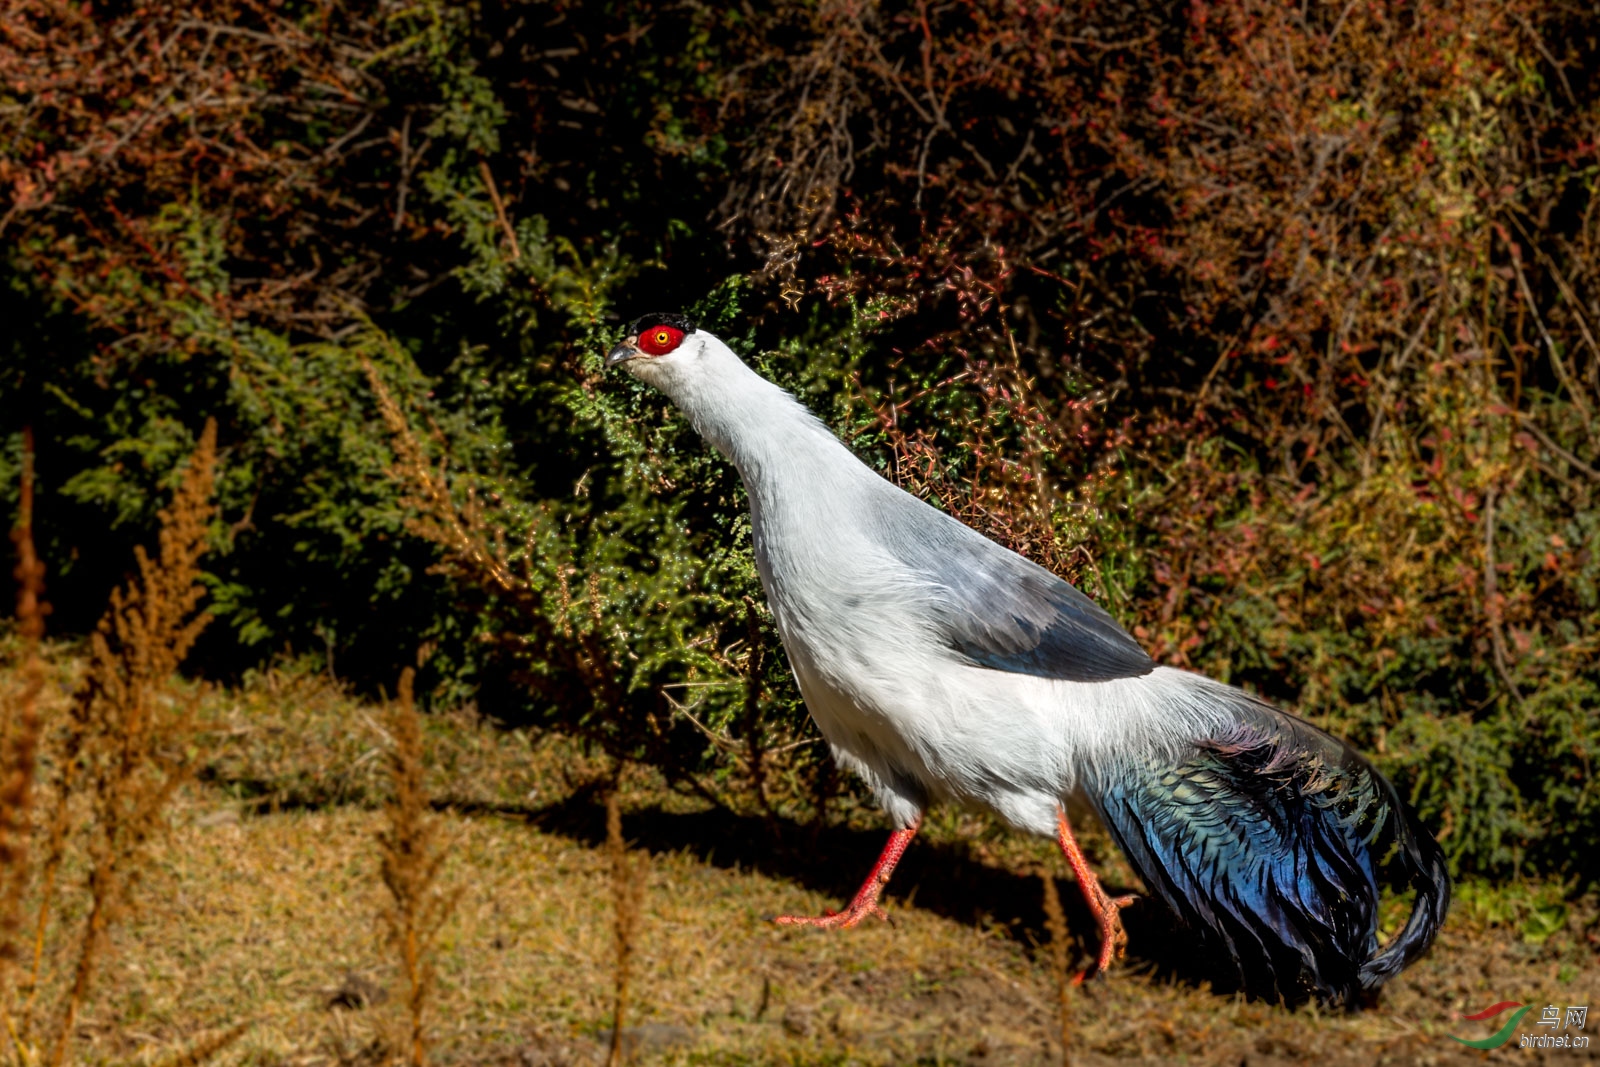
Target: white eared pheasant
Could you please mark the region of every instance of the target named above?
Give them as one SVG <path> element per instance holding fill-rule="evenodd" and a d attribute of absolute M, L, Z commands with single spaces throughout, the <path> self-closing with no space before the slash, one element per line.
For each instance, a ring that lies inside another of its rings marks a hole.
<path fill-rule="evenodd" d="M 722 342 L 678 315 L 654 314 L 635 321 L 605 359 L 665 393 L 737 469 L 748 492 L 759 573 L 801 693 L 838 763 L 862 776 L 897 828 L 867 880 L 845 911 L 820 917 L 781 917 L 782 924 L 848 928 L 877 913 L 881 892 L 930 804 L 951 803 L 987 809 L 1018 829 L 1058 839 L 1100 928 L 1096 973 L 1106 970 L 1124 940 L 1118 909 L 1132 899 L 1107 896 L 1074 841 L 1063 803 L 1070 797 L 1088 801 L 1148 887 L 1205 941 L 1226 953 L 1244 987 L 1273 998 L 1353 1004 L 1426 951 L 1448 909 L 1449 883 L 1442 851 L 1386 779 L 1345 742 L 1236 688 L 1153 662 L 1109 614 L 1064 581 L 879 477 L 790 395 L 753 371 Z M 1414 907 L 1403 929 L 1383 946 L 1377 938 L 1381 884 L 1415 889 Z"/>

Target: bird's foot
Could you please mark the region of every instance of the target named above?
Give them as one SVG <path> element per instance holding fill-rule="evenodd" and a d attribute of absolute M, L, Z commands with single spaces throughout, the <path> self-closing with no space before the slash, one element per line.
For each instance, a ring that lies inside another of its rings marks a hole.
<path fill-rule="evenodd" d="M 911 826 L 892 833 L 880 857 L 853 899 L 843 912 L 828 912 L 821 916 L 779 916 L 771 919 L 775 924 L 789 926 L 808 926 L 826 929 L 849 929 L 874 915 L 893 925 L 893 921 L 881 906 L 880 899 L 894 869 L 921 824 L 920 815 Z"/>
<path fill-rule="evenodd" d="M 1100 939 L 1100 950 L 1094 966 L 1078 975 L 1074 980 L 1074 986 L 1104 973 L 1114 961 L 1124 958 L 1128 937 L 1120 918 L 1120 910 L 1138 900 L 1134 894 L 1112 898 L 1107 894 L 1096 879 L 1084 888 L 1086 898 L 1098 924 Z"/>
<path fill-rule="evenodd" d="M 1064 810 L 1058 808 L 1058 842 L 1071 866 L 1087 905 L 1099 928 L 1100 948 L 1095 965 L 1074 978 L 1075 985 L 1104 973 L 1114 961 L 1124 956 L 1128 938 L 1120 919 L 1120 910 L 1137 900 L 1135 895 L 1127 895 L 1114 898 L 1108 895 L 1093 872 L 1075 839 Z"/>

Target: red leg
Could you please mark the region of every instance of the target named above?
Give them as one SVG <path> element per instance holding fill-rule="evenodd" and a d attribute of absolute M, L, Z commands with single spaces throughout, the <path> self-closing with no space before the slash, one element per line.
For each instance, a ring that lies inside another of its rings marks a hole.
<path fill-rule="evenodd" d="M 1100 974 L 1107 970 L 1114 958 L 1122 958 L 1128 938 L 1120 920 L 1119 910 L 1138 898 L 1132 895 L 1112 898 L 1105 892 L 1079 847 L 1071 830 L 1064 808 L 1058 808 L 1058 842 L 1071 867 L 1087 904 L 1099 927 L 1100 939 L 1100 950 L 1095 966 L 1077 977 L 1075 984 L 1080 983 L 1086 978 Z"/>
<path fill-rule="evenodd" d="M 878 902 L 897 864 L 920 827 L 920 815 L 912 826 L 893 832 L 876 863 L 848 907 L 842 912 L 829 912 L 819 917 L 797 916 L 788 915 L 775 917 L 772 921 L 780 925 L 811 926 L 826 928 L 852 928 L 867 917 L 874 914 L 888 921 L 888 916 Z"/>

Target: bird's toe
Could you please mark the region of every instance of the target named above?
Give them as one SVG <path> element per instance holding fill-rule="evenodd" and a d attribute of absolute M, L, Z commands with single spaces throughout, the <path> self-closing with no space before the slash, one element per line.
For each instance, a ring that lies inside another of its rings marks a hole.
<path fill-rule="evenodd" d="M 874 902 L 857 905 L 853 905 L 842 912 L 826 911 L 819 916 L 785 915 L 769 917 L 768 921 L 781 926 L 805 926 L 826 929 L 849 929 L 858 925 L 868 917 L 875 916 L 894 926 L 893 918 L 878 904 Z"/>

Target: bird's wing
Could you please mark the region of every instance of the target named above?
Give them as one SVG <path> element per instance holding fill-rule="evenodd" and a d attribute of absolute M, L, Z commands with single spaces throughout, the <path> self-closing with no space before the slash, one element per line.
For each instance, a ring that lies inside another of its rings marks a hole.
<path fill-rule="evenodd" d="M 967 663 L 994 670 L 1081 682 L 1098 682 L 1147 674 L 1155 665 L 1140 646 L 1107 612 L 1074 587 L 1043 568 L 993 542 L 953 518 L 914 497 L 897 490 L 882 498 L 877 512 L 882 544 L 914 577 L 922 593 L 919 608 L 931 616 L 938 638 Z"/>
<path fill-rule="evenodd" d="M 1298 1001 L 1307 995 L 1346 1004 L 1386 981 L 1428 948 L 1448 909 L 1449 885 L 1443 852 L 1385 778 L 1349 745 L 1312 725 L 1238 692 L 1221 688 L 1231 723 L 1180 758 L 1133 755 L 1098 772 L 1087 793 L 1142 880 L 1177 914 L 1235 961 L 1242 985 L 1256 993 Z M 1381 949 L 1377 937 L 1380 890 L 1383 883 L 1417 891 L 1412 913 L 1404 929 Z"/>

